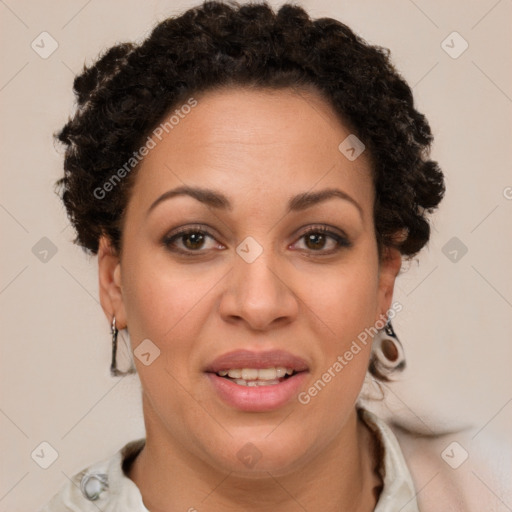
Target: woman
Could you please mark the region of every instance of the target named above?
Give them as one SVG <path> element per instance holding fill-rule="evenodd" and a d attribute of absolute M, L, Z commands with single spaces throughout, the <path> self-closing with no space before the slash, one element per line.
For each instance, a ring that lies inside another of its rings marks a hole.
<path fill-rule="evenodd" d="M 284 4 L 276 13 L 266 4 L 244 5 L 209 2 L 160 23 L 142 44 L 117 44 L 74 80 L 79 108 L 57 136 L 66 147 L 62 197 L 77 234 L 76 243 L 98 257 L 101 304 L 113 330 L 112 374 L 117 375 L 117 332 L 126 328 L 142 386 L 146 437 L 127 445 L 116 454 L 83 470 L 42 510 L 121 511 L 338 510 L 387 512 L 449 509 L 468 510 L 467 489 L 451 477 L 436 448 L 421 447 L 360 406 L 358 399 L 368 368 L 374 377 L 384 379 L 404 365 L 402 350 L 390 324 L 402 305 L 393 301 L 393 286 L 403 258 L 414 257 L 429 240 L 428 214 L 436 208 L 444 193 L 443 174 L 427 154 L 433 137 L 425 117 L 415 109 L 410 89 L 391 64 L 386 49 L 368 45 L 345 25 L 329 18 L 312 20 L 302 8 Z M 442 482 L 420 492 L 434 472 Z"/>

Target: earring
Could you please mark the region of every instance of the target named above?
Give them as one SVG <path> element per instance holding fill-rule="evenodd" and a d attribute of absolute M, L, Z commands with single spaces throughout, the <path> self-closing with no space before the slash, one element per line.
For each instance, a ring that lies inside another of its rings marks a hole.
<path fill-rule="evenodd" d="M 126 371 L 122 371 L 117 368 L 117 344 L 118 330 L 116 324 L 115 316 L 113 316 L 112 321 L 111 327 L 112 341 L 112 356 L 110 370 L 112 376 L 123 376 L 135 373 L 135 369 L 132 364 L 130 369 Z"/>
<path fill-rule="evenodd" d="M 403 371 L 406 365 L 404 350 L 400 341 L 394 330 L 390 321 L 388 321 L 385 327 L 378 332 L 373 341 L 370 362 L 370 372 L 375 375 L 385 380 L 389 380 L 389 376 L 393 373 L 399 371 Z"/>

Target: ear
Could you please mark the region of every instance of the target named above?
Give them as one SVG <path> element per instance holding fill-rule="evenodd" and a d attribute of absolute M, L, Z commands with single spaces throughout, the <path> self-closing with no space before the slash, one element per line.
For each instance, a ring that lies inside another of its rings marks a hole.
<path fill-rule="evenodd" d="M 383 247 L 382 255 L 379 266 L 378 291 L 378 310 L 375 322 L 387 316 L 386 312 L 390 309 L 393 296 L 394 286 L 396 278 L 401 268 L 402 258 L 400 251 L 398 249 L 390 247 Z"/>
<path fill-rule="evenodd" d="M 121 266 L 120 259 L 112 247 L 108 238 L 104 235 L 102 235 L 99 242 L 98 257 L 99 292 L 101 305 L 110 323 L 114 315 L 116 319 L 116 325 L 118 329 L 122 329 L 127 326 L 126 315 L 122 292 Z"/>

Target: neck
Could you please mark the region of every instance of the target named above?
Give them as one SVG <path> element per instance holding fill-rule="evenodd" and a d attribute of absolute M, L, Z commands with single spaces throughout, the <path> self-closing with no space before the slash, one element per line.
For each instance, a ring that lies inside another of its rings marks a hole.
<path fill-rule="evenodd" d="M 146 508 L 152 512 L 170 512 L 176 510 L 193 511 L 218 511 L 227 512 L 243 510 L 254 512 L 270 512 L 279 507 L 281 512 L 293 512 L 301 510 L 322 510 L 326 512 L 369 512 L 374 510 L 377 499 L 377 489 L 383 484 L 376 471 L 379 462 L 377 458 L 377 443 L 373 435 L 359 418 L 355 408 L 340 433 L 321 451 L 310 458 L 293 472 L 278 476 L 267 472 L 257 478 L 250 478 L 231 472 L 223 472 L 199 459 L 169 434 L 150 409 L 144 397 L 143 402 L 146 425 L 146 444 L 129 469 L 128 476 L 139 488 Z"/>

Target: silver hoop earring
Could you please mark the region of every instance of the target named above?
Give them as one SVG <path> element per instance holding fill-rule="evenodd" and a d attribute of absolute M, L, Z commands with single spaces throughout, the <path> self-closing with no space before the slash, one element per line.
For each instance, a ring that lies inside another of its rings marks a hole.
<path fill-rule="evenodd" d="M 113 316 L 112 321 L 111 327 L 112 341 L 112 354 L 110 370 L 112 376 L 123 376 L 135 373 L 135 369 L 133 365 L 126 371 L 119 370 L 117 367 L 117 340 L 119 331 L 116 326 L 115 316 Z"/>
<path fill-rule="evenodd" d="M 373 341 L 370 363 L 370 372 L 382 378 L 387 379 L 392 373 L 403 371 L 406 365 L 404 350 L 402 345 L 389 320 L 385 327 L 378 332 Z"/>

